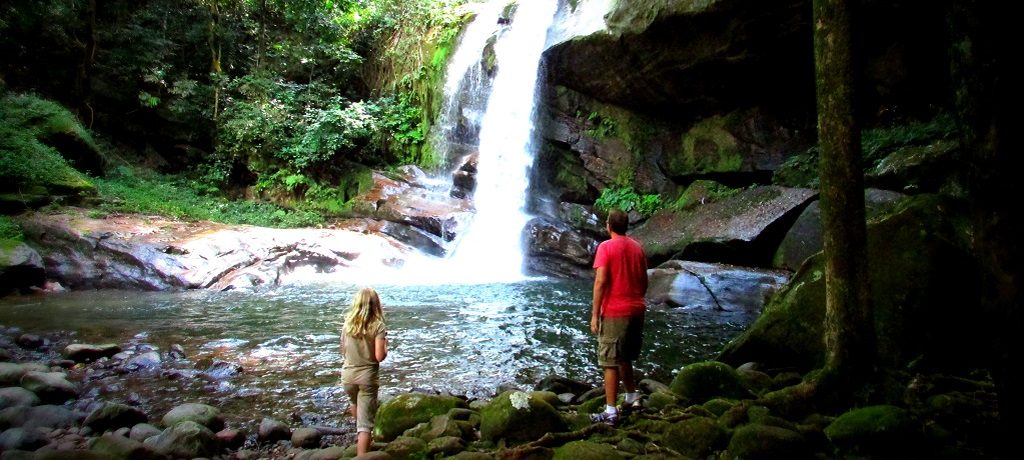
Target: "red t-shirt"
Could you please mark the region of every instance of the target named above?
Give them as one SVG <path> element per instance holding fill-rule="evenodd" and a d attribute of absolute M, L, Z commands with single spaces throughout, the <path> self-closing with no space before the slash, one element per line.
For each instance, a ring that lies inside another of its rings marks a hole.
<path fill-rule="evenodd" d="M 624 236 L 620 236 L 602 242 L 598 247 L 594 261 L 593 268 L 608 267 L 609 286 L 603 298 L 601 317 L 621 317 L 642 314 L 645 308 L 645 284 L 647 267 L 645 254 L 640 244 L 631 238 Z"/>

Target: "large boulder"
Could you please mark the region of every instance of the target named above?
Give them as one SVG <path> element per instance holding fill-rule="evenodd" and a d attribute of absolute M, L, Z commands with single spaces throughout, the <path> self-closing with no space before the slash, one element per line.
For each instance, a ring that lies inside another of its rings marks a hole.
<path fill-rule="evenodd" d="M 138 424 L 148 422 L 148 416 L 139 409 L 134 407 L 123 404 L 106 402 L 92 411 L 84 420 L 83 425 L 87 426 L 97 433 L 101 433 L 123 427 L 131 428 Z"/>
<path fill-rule="evenodd" d="M 923 195 L 906 199 L 892 213 L 869 223 L 867 255 L 874 325 L 878 341 L 879 362 L 884 365 L 900 367 L 921 357 L 930 358 L 922 361 L 948 367 L 978 363 L 977 359 L 988 357 L 992 339 L 983 325 L 989 315 L 978 305 L 978 277 L 981 269 L 967 251 L 968 223 L 955 217 L 963 214 L 956 202 L 934 195 Z M 824 363 L 823 327 L 825 316 L 824 256 L 819 253 L 805 262 L 786 287 L 770 301 L 762 314 L 749 329 L 727 346 L 717 359 L 736 365 L 748 362 L 758 362 L 774 368 L 792 367 L 804 371 L 819 367 Z M 964 313 L 965 306 L 971 307 L 970 313 Z"/>
<path fill-rule="evenodd" d="M 806 259 L 822 250 L 823 246 L 823 234 L 820 211 L 820 201 L 816 200 L 807 206 L 794 223 L 783 239 L 778 248 L 773 259 L 773 267 L 796 271 Z M 865 210 L 866 216 L 869 220 L 891 211 L 905 195 L 895 192 L 878 189 L 865 189 Z"/>
<path fill-rule="evenodd" d="M 660 211 L 630 234 L 642 243 L 649 259 L 654 263 L 675 259 L 732 263 L 749 266 L 767 266 L 784 232 L 798 216 L 802 210 L 817 194 L 814 190 L 771 186 L 765 186 L 749 189 L 726 199 L 701 206 L 688 211 L 680 212 L 669 210 Z"/>
<path fill-rule="evenodd" d="M 206 288 L 221 290 L 272 286 L 287 282 L 288 275 L 303 268 L 318 272 L 360 271 L 400 265 L 411 252 L 411 248 L 389 237 L 379 234 L 337 229 L 276 229 L 246 226 L 231 226 L 209 222 L 187 222 L 151 217 L 116 216 L 100 219 L 90 218 L 85 211 L 69 208 L 65 214 L 36 213 L 17 217 L 28 244 L 38 251 L 44 262 L 48 277 L 71 289 L 114 288 L 154 290 Z"/>
<path fill-rule="evenodd" d="M 123 350 L 116 344 L 96 344 L 74 343 L 68 345 L 63 351 L 64 357 L 78 363 L 90 362 L 105 357 L 110 358 Z"/>
<path fill-rule="evenodd" d="M 497 397 L 481 410 L 481 418 L 480 433 L 482 440 L 494 442 L 503 439 L 511 443 L 527 442 L 535 440 L 547 433 L 565 431 L 568 427 L 556 409 L 542 399 L 521 391 L 506 391 Z"/>
<path fill-rule="evenodd" d="M 378 409 L 375 422 L 374 437 L 386 442 L 394 439 L 409 429 L 421 423 L 429 422 L 432 417 L 445 414 L 453 408 L 465 408 L 468 404 L 463 400 L 452 396 L 432 395 L 420 393 L 405 393 L 383 403 Z"/>
<path fill-rule="evenodd" d="M 649 303 L 692 309 L 737 312 L 760 312 L 769 297 L 781 288 L 789 280 L 790 274 L 786 271 L 747 268 L 728 265 L 686 261 L 670 260 L 653 269 L 648 270 L 649 285 L 646 297 Z"/>
<path fill-rule="evenodd" d="M 33 287 L 42 287 L 46 280 L 46 273 L 42 258 L 35 250 L 23 243 L 0 239 L 0 296 L 16 290 L 22 292 L 27 292 Z"/>
<path fill-rule="evenodd" d="M 591 265 L 598 241 L 577 231 L 568 225 L 554 220 L 538 217 L 529 221 L 523 230 L 524 238 L 527 242 L 527 268 L 532 272 L 569 278 L 590 278 L 594 275 Z"/>

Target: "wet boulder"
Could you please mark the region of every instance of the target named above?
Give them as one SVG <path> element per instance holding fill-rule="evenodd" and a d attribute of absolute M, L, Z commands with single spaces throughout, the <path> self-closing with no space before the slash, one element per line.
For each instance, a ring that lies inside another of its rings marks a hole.
<path fill-rule="evenodd" d="M 124 427 L 130 428 L 138 424 L 147 422 L 148 418 L 146 414 L 137 408 L 123 404 L 107 402 L 93 410 L 82 423 L 97 433 L 102 433 L 106 431 Z"/>
<path fill-rule="evenodd" d="M 29 371 L 21 379 L 21 386 L 34 393 L 39 396 L 40 400 L 44 403 L 62 404 L 68 400 L 77 398 L 77 393 L 78 389 L 75 384 L 67 380 L 67 376 L 62 372 L 43 372 Z"/>
<path fill-rule="evenodd" d="M 218 431 L 224 428 L 225 422 L 218 409 L 208 405 L 196 403 L 187 403 L 178 406 L 172 409 L 162 417 L 162 424 L 168 428 L 182 422 L 187 421 L 195 422 L 214 431 Z"/>
<path fill-rule="evenodd" d="M 791 275 L 785 271 L 738 267 L 730 265 L 676 260 L 670 260 L 649 271 L 649 286 L 646 297 L 650 303 L 683 308 L 715 311 L 744 312 L 760 312 L 770 296 L 783 287 Z"/>
<path fill-rule="evenodd" d="M 20 406 L 34 406 L 40 404 L 40 398 L 33 392 L 21 387 L 7 387 L 5 388 L 0 388 L 0 409 L 5 409 L 9 407 Z"/>
<path fill-rule="evenodd" d="M 219 449 L 219 441 L 212 430 L 191 420 L 184 420 L 169 427 L 158 435 L 146 439 L 143 444 L 158 453 L 176 458 L 198 458 L 202 457 L 209 458 L 216 454 Z"/>
<path fill-rule="evenodd" d="M 84 363 L 91 362 L 104 357 L 112 357 L 123 350 L 116 344 L 96 344 L 74 343 L 68 345 L 63 351 L 64 357 L 78 363 Z"/>
<path fill-rule="evenodd" d="M 262 442 L 274 442 L 280 440 L 286 440 L 292 438 L 292 431 L 288 425 L 276 419 L 266 417 L 261 420 L 258 428 L 257 439 Z"/>
<path fill-rule="evenodd" d="M 593 276 L 591 265 L 598 243 L 595 239 L 580 233 L 568 225 L 557 221 L 541 217 L 537 217 L 528 222 L 522 232 L 527 245 L 526 258 L 526 265 L 531 272 L 570 278 L 589 278 Z"/>

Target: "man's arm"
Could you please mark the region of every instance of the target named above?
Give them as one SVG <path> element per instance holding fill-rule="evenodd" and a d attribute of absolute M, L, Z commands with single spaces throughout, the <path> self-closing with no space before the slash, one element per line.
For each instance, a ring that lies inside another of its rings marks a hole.
<path fill-rule="evenodd" d="M 600 322 L 601 307 L 603 303 L 603 299 L 608 287 L 609 280 L 607 267 L 603 266 L 597 268 L 593 289 L 592 311 L 591 324 L 591 332 L 596 335 L 598 332 L 599 320 Z"/>

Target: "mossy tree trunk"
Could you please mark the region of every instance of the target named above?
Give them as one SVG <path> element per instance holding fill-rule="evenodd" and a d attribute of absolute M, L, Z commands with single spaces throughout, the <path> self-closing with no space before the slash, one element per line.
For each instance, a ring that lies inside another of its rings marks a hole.
<path fill-rule="evenodd" d="M 1024 103 L 1021 84 L 1024 78 L 1016 63 L 1019 59 L 1017 30 L 1020 16 L 1009 10 L 1012 3 L 980 0 L 953 0 L 948 15 L 952 41 L 950 48 L 953 95 L 965 151 L 974 238 L 974 251 L 982 266 L 981 307 L 995 314 L 994 319 L 997 349 L 994 357 L 993 374 L 999 395 L 999 412 L 1005 431 L 994 437 L 1005 442 L 1006 454 L 1016 449 L 1013 427 L 1022 415 L 1022 386 L 1019 367 L 1022 360 L 1019 339 L 1022 329 L 1022 259 L 1020 236 L 1024 232 L 1018 201 L 1024 194 L 1019 168 L 1014 165 L 1021 154 L 1020 135 L 1015 133 L 1014 115 Z"/>
<path fill-rule="evenodd" d="M 827 352 L 826 367 L 844 381 L 848 377 L 865 378 L 875 362 L 874 330 L 869 297 L 866 251 L 866 229 L 860 135 L 854 112 L 854 75 L 851 46 L 851 5 L 849 0 L 813 0 L 814 46 L 820 155 L 821 209 L 824 242 L 826 293 L 825 343 Z"/>

